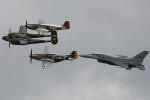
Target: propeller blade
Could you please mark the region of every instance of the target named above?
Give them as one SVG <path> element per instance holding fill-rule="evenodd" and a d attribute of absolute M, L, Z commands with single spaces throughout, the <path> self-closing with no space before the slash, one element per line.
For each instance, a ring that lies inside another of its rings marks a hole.
<path fill-rule="evenodd" d="M 11 33 L 11 29 L 9 29 L 9 35 Z"/>
<path fill-rule="evenodd" d="M 30 59 L 30 65 L 32 62 L 32 50 L 31 48 Z"/>
<path fill-rule="evenodd" d="M 10 40 L 9 42 L 9 49 L 10 47 Z"/>
<path fill-rule="evenodd" d="M 11 29 L 9 29 L 9 36 L 8 34 L 9 38 L 9 49 L 10 47 L 11 39 L 10 32 L 11 34 Z"/>
<path fill-rule="evenodd" d="M 25 26 L 27 31 L 27 26 L 28 24 L 26 19 L 26 25 Z"/>

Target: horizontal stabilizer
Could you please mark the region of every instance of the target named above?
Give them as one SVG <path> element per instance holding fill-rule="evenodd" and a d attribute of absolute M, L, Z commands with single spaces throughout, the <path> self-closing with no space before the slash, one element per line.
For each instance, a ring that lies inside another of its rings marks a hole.
<path fill-rule="evenodd" d="M 144 71 L 145 69 L 145 67 L 143 66 L 136 66 L 138 69 L 139 67 L 139 69 Z"/>

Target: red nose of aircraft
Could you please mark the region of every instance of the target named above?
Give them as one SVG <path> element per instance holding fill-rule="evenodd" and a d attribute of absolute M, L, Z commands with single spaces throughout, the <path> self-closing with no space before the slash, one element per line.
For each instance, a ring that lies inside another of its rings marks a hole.
<path fill-rule="evenodd" d="M 27 25 L 23 26 L 27 28 Z"/>
<path fill-rule="evenodd" d="M 28 28 L 29 26 L 26 24 L 24 27 Z"/>

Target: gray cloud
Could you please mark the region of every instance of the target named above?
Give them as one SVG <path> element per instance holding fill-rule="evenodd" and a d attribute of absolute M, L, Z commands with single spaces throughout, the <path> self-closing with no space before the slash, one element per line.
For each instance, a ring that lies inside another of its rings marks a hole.
<path fill-rule="evenodd" d="M 44 1 L 36 0 L 12 0 L 14 1 L 6 0 L 1 0 L 0 5 L 1 18 L 0 23 L 1 31 L 0 29 L 1 36 L 5 35 L 10 27 L 14 31 L 18 31 L 19 25 L 25 24 L 25 19 L 30 23 L 37 23 L 39 19 L 44 19 L 46 22 L 54 24 L 62 24 L 66 20 L 70 20 L 71 24 L 71 30 L 58 32 L 59 39 L 59 43 L 56 47 L 50 44 L 46 44 L 23 46 L 12 46 L 8 50 L 8 43 L 4 41 L 0 40 L 1 55 L 0 59 L 1 63 L 0 72 L 0 99 L 5 100 L 61 100 L 101 100 L 99 99 L 106 100 L 149 100 L 150 85 L 149 70 L 149 62 L 150 56 L 147 57 L 144 62 L 146 67 L 146 71 L 142 72 L 136 69 L 127 72 L 125 69 L 120 69 L 116 67 L 98 63 L 94 60 L 88 59 L 83 59 L 79 58 L 78 60 L 71 62 L 64 62 L 53 65 L 46 70 L 41 70 L 41 63 L 34 60 L 32 65 L 30 65 L 28 56 L 32 47 L 34 53 L 43 53 L 43 49 L 46 45 L 50 47 L 50 52 L 64 54 L 71 52 L 73 50 L 78 50 L 80 54 L 85 53 L 94 53 L 92 52 L 108 54 L 113 56 L 119 54 L 126 55 L 131 57 L 143 50 L 149 50 L 149 40 L 150 24 L 149 0 L 85 0 L 42 0 Z"/>

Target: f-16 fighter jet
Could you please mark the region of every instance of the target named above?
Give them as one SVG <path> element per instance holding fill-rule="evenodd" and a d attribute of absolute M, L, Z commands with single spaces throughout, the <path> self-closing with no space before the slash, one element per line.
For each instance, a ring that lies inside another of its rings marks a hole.
<path fill-rule="evenodd" d="M 141 70 L 145 70 L 145 68 L 143 64 L 142 63 L 144 59 L 147 55 L 149 52 L 150 51 L 142 51 L 142 52 L 131 58 L 125 57 L 127 56 L 114 57 L 101 54 L 91 54 L 79 55 L 82 57 L 88 58 L 97 59 L 98 62 L 107 64 L 116 66 L 120 66 L 122 68 L 126 68 L 127 70 L 131 70 L 133 68 L 137 68 Z"/>
<path fill-rule="evenodd" d="M 41 43 L 52 42 L 50 40 L 46 40 L 32 39 L 33 38 L 48 37 L 52 37 L 50 35 L 38 34 L 31 34 L 27 33 L 27 32 L 24 26 L 20 26 L 19 32 L 11 32 L 11 30 L 9 30 L 9 32 L 8 36 L 3 36 L 2 39 L 9 42 L 9 46 L 10 48 L 10 44 L 17 45 L 25 45 L 32 44 Z"/>
<path fill-rule="evenodd" d="M 44 21 L 43 23 L 40 19 L 39 24 L 28 24 L 26 20 L 26 26 L 25 24 L 26 30 L 28 29 L 35 30 L 39 33 L 47 33 L 51 32 L 51 39 L 52 41 L 53 39 L 52 44 L 57 44 L 58 40 L 57 35 L 57 30 L 63 30 L 70 29 L 70 25 L 69 21 L 65 21 L 65 23 L 61 26 L 48 24 L 44 24 Z"/>
<path fill-rule="evenodd" d="M 59 55 L 47 53 L 41 54 L 32 54 L 32 48 L 31 50 L 31 54 L 29 55 L 30 59 L 30 63 L 32 63 L 32 59 L 33 59 L 37 60 L 42 61 L 42 68 L 46 68 L 49 63 L 51 64 L 60 62 L 66 60 L 70 60 L 71 61 L 78 58 L 78 56 L 77 51 L 72 51 L 72 53 L 68 55 Z"/>

